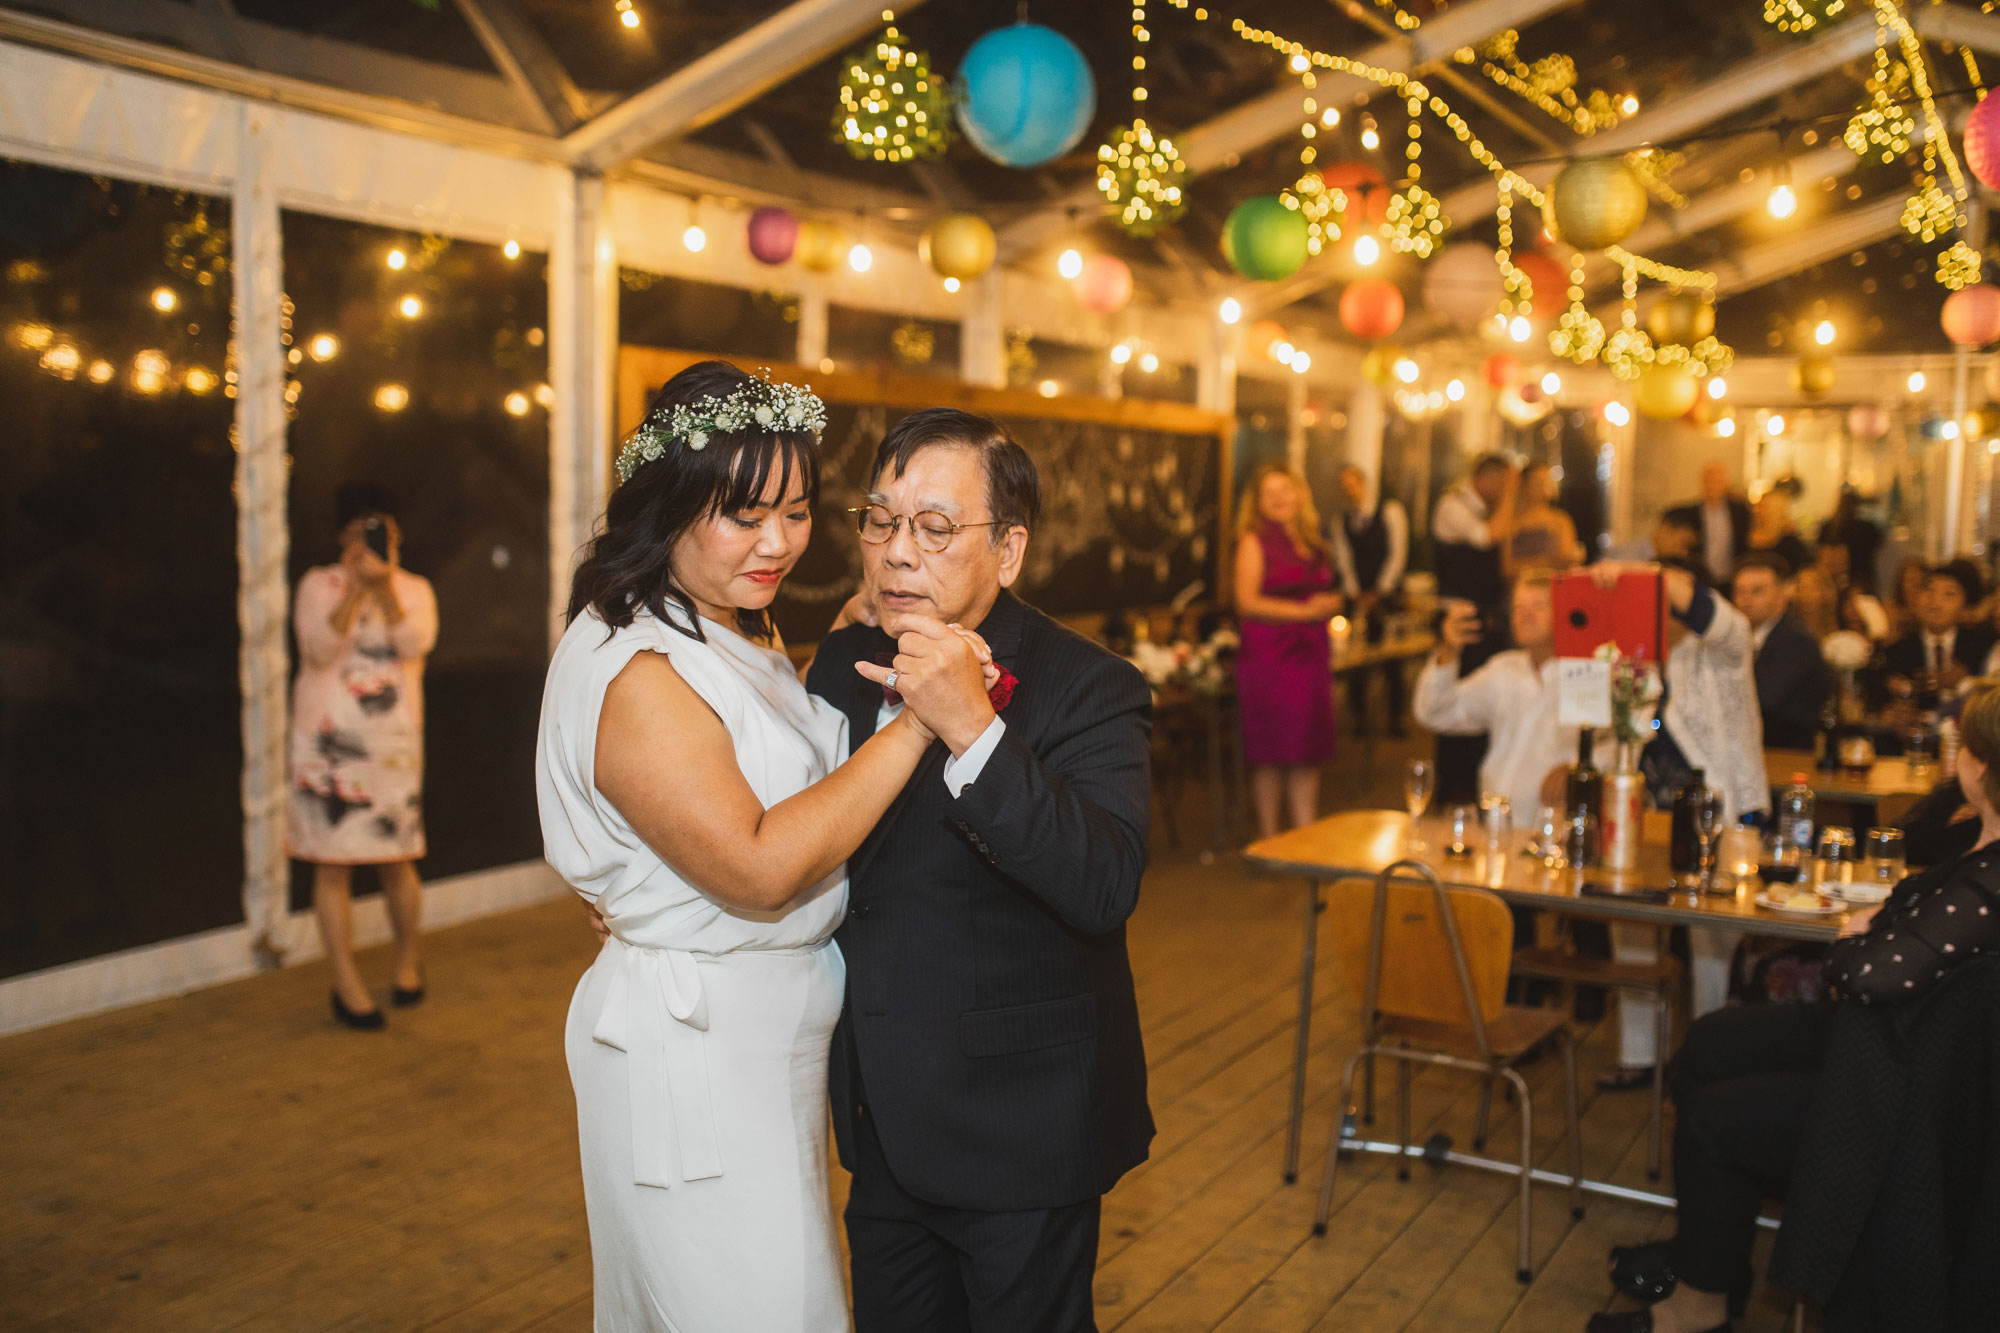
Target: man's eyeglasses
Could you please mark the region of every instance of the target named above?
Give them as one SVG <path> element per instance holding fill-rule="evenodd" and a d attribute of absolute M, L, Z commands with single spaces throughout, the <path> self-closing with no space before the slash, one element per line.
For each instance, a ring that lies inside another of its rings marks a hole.
<path fill-rule="evenodd" d="M 1005 525 L 1000 521 L 956 524 L 939 512 L 925 511 L 912 516 L 896 515 L 879 505 L 869 505 L 847 510 L 856 517 L 858 533 L 864 542 L 877 545 L 889 542 L 903 523 L 908 522 L 913 540 L 920 549 L 930 553 L 943 553 L 957 533 L 963 530 Z"/>

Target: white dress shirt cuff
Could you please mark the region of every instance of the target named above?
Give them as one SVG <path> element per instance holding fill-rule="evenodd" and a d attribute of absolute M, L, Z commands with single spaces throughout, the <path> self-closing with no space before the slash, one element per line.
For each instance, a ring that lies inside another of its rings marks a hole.
<path fill-rule="evenodd" d="M 965 788 L 975 781 L 998 746 L 1005 732 L 1004 722 L 997 715 L 988 727 L 962 754 L 947 761 L 943 771 L 943 778 L 954 799 L 960 796 Z"/>

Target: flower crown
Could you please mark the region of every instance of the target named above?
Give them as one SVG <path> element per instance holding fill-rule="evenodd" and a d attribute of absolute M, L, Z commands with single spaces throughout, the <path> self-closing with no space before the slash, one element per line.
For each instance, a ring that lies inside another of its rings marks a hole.
<path fill-rule="evenodd" d="M 689 450 L 699 452 L 707 446 L 711 433 L 740 431 L 755 428 L 772 432 L 809 431 L 816 436 L 826 428 L 825 404 L 808 388 L 786 383 L 775 383 L 761 374 L 725 395 L 704 397 L 692 403 L 677 405 L 662 420 L 650 416 L 630 435 L 615 461 L 621 482 L 627 481 L 642 464 L 663 458 L 672 439 L 681 438 Z"/>

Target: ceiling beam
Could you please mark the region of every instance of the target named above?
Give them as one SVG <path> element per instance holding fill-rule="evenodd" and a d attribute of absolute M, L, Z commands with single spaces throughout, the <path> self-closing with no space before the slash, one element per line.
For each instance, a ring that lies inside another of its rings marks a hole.
<path fill-rule="evenodd" d="M 455 0 L 458 9 L 502 74 L 517 91 L 525 107 L 544 133 L 562 135 L 580 124 L 590 115 L 590 104 L 542 37 L 511 0 Z"/>
<path fill-rule="evenodd" d="M 883 0 L 796 0 L 790 5 L 570 132 L 562 141 L 567 155 L 581 167 L 602 171 L 621 165 L 663 140 L 684 135 L 729 115 L 787 77 L 837 52 L 841 47 L 882 24 Z M 924 0 L 904 0 L 899 7 L 906 14 Z"/>
<path fill-rule="evenodd" d="M 1660 103 L 1606 131 L 1576 141 L 1575 151 L 1592 155 L 1624 152 L 1682 138 L 1712 123 L 1831 72 L 1875 48 L 1875 22 L 1870 18 L 1837 25 L 1814 40 L 1742 61 L 1688 91 Z M 1326 256 L 1279 284 L 1247 287 L 1238 298 L 1258 314 L 1268 314 L 1341 282 L 1340 270 Z M 1490 173 L 1447 194 L 1440 202 L 1445 217 L 1459 223 L 1484 218 L 1498 209 L 1498 179 Z M 1516 173 L 1545 187 L 1561 169 L 1558 163 L 1539 163 Z M 1626 247 L 1642 254 L 1655 241 L 1636 238 Z M 1806 178 L 1835 174 L 1823 168 Z M 1654 218 L 1672 215 L 1655 208 Z M 1705 229 L 1682 226 L 1682 233 Z"/>
<path fill-rule="evenodd" d="M 1911 19 L 1912 25 L 1921 36 L 1933 41 L 1954 43 L 1984 53 L 2000 53 L 2000 19 L 1958 5 L 1941 5 L 1915 7 Z"/>
<path fill-rule="evenodd" d="M 1575 0 L 1461 0 L 1410 34 L 1373 46 L 1356 57 L 1363 63 L 1409 74 L 1451 59 L 1454 52 L 1579 2 Z M 1230 166 L 1244 154 L 1299 132 L 1302 94 L 1295 76 L 1287 74 L 1278 87 L 1174 137 L 1183 161 L 1194 175 Z M 1071 213 L 1095 215 L 1102 207 L 1102 196 L 1093 182 L 1052 201 L 1048 209 L 1015 222 L 1000 232 L 1000 253 L 1004 260 L 1042 246 L 1069 229 Z M 1354 74 L 1319 72 L 1315 97 L 1323 105 L 1355 105 L 1382 92 L 1378 84 Z"/>
<path fill-rule="evenodd" d="M 1899 234 L 1906 196 L 1899 191 L 1848 211 L 1818 220 L 1810 227 L 1800 229 L 1799 233 L 1744 249 L 1734 259 L 1715 265 L 1718 299 L 1749 291 Z"/>

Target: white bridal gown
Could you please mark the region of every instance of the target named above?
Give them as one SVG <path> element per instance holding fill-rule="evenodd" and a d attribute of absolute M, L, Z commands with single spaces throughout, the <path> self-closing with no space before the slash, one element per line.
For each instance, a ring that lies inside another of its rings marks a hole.
<path fill-rule="evenodd" d="M 844 754 L 846 718 L 806 692 L 783 654 L 758 647 L 722 625 L 703 619 L 701 644 L 641 611 L 632 626 L 612 632 L 591 612 L 572 623 L 554 655 L 545 691 L 537 753 L 538 799 L 548 861 L 605 917 L 613 935 L 578 985 L 569 1012 L 565 1046 L 577 1102 L 582 1169 L 595 1276 L 595 1325 L 598 1330 L 672 1330 L 676 1333 L 820 1333 L 848 1328 L 827 1179 L 827 1051 L 844 993 L 844 962 L 830 937 L 846 909 L 844 867 L 783 913 L 749 913 L 725 907 L 676 874 L 638 836 L 594 786 L 594 750 L 605 689 L 637 651 L 661 651 L 726 724 L 743 774 L 767 808 L 825 776 Z"/>

